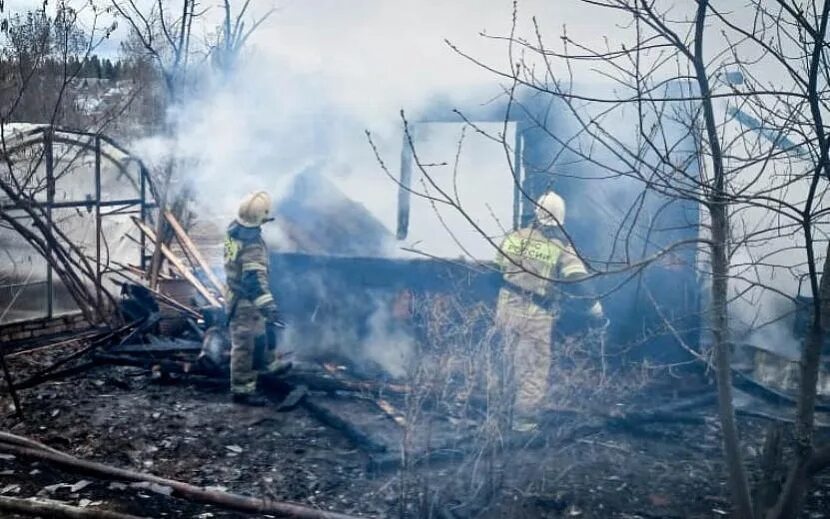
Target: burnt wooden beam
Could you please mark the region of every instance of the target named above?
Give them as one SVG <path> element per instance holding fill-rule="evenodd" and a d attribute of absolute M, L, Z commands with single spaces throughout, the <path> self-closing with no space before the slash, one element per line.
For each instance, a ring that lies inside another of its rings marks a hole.
<path fill-rule="evenodd" d="M 306 397 L 299 404 L 308 411 L 310 415 L 326 425 L 340 432 L 357 446 L 363 450 L 370 453 L 382 453 L 387 451 L 387 447 L 372 440 L 370 436 L 352 424 L 317 403 L 311 398 Z"/>

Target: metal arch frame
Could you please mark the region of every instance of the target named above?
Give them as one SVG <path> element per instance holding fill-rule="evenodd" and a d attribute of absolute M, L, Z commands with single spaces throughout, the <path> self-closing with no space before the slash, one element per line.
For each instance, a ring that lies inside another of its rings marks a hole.
<path fill-rule="evenodd" d="M 48 125 L 41 125 L 29 130 L 23 131 L 11 137 L 5 151 L 7 155 L 30 146 L 43 146 L 46 171 L 46 201 L 28 201 L 27 207 L 35 206 L 45 210 L 47 223 L 52 226 L 52 209 L 83 208 L 90 212 L 95 211 L 95 258 L 97 303 L 102 304 L 101 284 L 104 273 L 101 260 L 102 238 L 102 218 L 110 215 L 138 213 L 141 221 L 146 223 L 150 210 L 157 207 L 157 191 L 147 168 L 143 162 L 114 140 L 102 134 L 58 128 Z M 70 145 L 94 153 L 94 197 L 81 200 L 55 202 L 54 198 L 56 181 L 54 167 L 54 143 Z M 101 190 L 101 175 L 102 157 L 118 168 L 118 174 L 130 178 L 128 168 L 130 164 L 137 164 L 139 174 L 138 185 L 132 182 L 140 194 L 137 198 L 103 200 Z M 53 269 L 47 261 L 47 307 L 46 318 L 54 317 L 54 290 Z M 146 239 L 142 232 L 139 244 L 141 268 L 146 268 Z M 11 211 L 23 209 L 21 204 L 14 202 L 0 202 L 0 211 Z M 106 150 L 102 143 L 123 154 L 124 158 L 118 158 Z M 102 212 L 102 208 L 113 208 L 108 212 Z M 1 153 L 0 158 L 6 158 Z"/>

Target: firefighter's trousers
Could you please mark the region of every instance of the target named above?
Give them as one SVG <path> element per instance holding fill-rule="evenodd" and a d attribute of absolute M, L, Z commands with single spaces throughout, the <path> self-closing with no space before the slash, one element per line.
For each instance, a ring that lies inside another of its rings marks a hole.
<path fill-rule="evenodd" d="M 551 339 L 556 316 L 548 309 L 542 308 L 526 298 L 502 289 L 497 309 L 497 323 L 503 336 L 505 358 L 510 365 L 508 385 L 515 396 L 513 402 L 513 413 L 518 418 L 532 418 L 537 415 L 547 394 L 549 385 L 548 380 L 551 363 Z"/>
<path fill-rule="evenodd" d="M 231 391 L 235 393 L 253 393 L 256 388 L 257 375 L 266 370 L 272 359 L 266 358 L 255 366 L 255 358 L 257 354 L 257 348 L 268 350 L 265 344 L 265 320 L 260 311 L 248 299 L 240 299 L 237 305 L 229 324 L 229 328 L 231 339 Z M 261 355 L 268 355 L 268 351 L 258 353 Z"/>

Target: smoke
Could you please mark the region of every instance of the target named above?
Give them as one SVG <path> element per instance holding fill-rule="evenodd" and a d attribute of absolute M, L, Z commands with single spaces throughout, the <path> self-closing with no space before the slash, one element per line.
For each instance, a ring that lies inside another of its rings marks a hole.
<path fill-rule="evenodd" d="M 347 362 L 351 367 L 367 375 L 385 374 L 399 379 L 406 374 L 415 349 L 414 337 L 405 320 L 392 314 L 396 296 L 391 290 L 375 289 L 360 289 L 331 273 L 325 274 L 318 270 L 304 272 L 301 281 L 297 275 L 292 278 L 282 277 L 278 282 L 281 295 L 296 298 L 286 302 L 297 319 L 290 322 L 281 338 L 281 350 L 293 352 L 298 359 L 329 362 Z M 296 271 L 297 265 L 292 269 L 283 267 L 287 273 Z"/>
<path fill-rule="evenodd" d="M 149 163 L 158 165 L 175 156 L 179 178 L 194 190 L 194 212 L 220 230 L 234 217 L 239 199 L 248 191 L 264 189 L 272 194 L 276 206 L 290 193 L 296 176 L 310 170 L 321 175 L 348 198 L 364 206 L 394 237 L 399 187 L 383 173 L 365 136 L 368 129 L 391 173 L 397 175 L 402 139 L 401 109 L 413 120 L 437 97 L 452 103 L 485 103 L 491 94 L 481 97 L 481 86 L 493 84 L 491 74 L 455 53 L 443 40 L 447 39 L 488 60 L 505 63 L 503 44 L 480 38 L 480 31 L 505 35 L 510 29 L 512 1 L 495 2 L 482 9 L 479 1 L 393 3 L 365 0 L 347 3 L 323 0 L 311 2 L 285 2 L 252 36 L 241 60 L 228 77 L 207 70 L 199 90 L 169 115 L 176 134 L 172 139 L 156 136 L 133 144 L 132 148 Z M 344 292 L 333 289 L 328 281 L 310 279 L 303 286 L 323 307 L 304 309 L 303 323 L 291 323 L 284 336 L 286 348 L 310 356 L 341 355 L 356 361 L 369 359 L 392 375 L 403 375 L 413 338 L 390 318 L 387 298 L 369 293 L 342 298 Z M 479 137 L 469 137 L 463 164 L 472 176 L 490 167 L 490 179 L 507 171 L 502 148 Z M 442 255 L 461 254 L 449 235 L 430 226 L 438 221 L 413 222 L 412 244 L 427 248 Z M 449 161 L 454 154 L 459 127 L 438 133 L 435 143 L 448 136 L 447 144 L 437 147 L 427 160 L 438 162 Z M 266 228 L 265 237 L 273 251 L 287 250 L 286 233 L 274 224 Z M 488 199 L 504 198 L 502 208 L 512 204 L 503 187 L 492 187 Z M 488 215 L 484 200 L 478 200 L 475 191 L 464 193 L 482 214 Z M 328 199 L 329 193 L 309 193 L 317 202 Z M 415 214 L 433 214 L 429 205 L 416 208 Z M 481 257 L 490 258 L 491 250 L 480 246 Z M 395 255 L 400 243 L 387 248 Z M 494 235 L 499 227 L 491 220 Z"/>
<path fill-rule="evenodd" d="M 390 306 L 387 301 L 380 301 L 377 307 L 368 320 L 369 332 L 368 336 L 362 344 L 362 351 L 364 356 L 371 359 L 383 368 L 388 373 L 394 377 L 400 378 L 404 376 L 413 359 L 415 348 L 414 339 L 407 329 L 395 325 L 396 321 L 392 318 Z"/>
<path fill-rule="evenodd" d="M 402 144 L 401 109 L 412 122 L 438 104 L 445 108 L 444 118 L 452 120 L 451 108 L 472 109 L 488 106 L 509 82 L 458 54 L 444 40 L 449 40 L 465 53 L 500 70 L 510 70 L 521 54 L 509 55 L 506 43 L 482 35 L 506 36 L 511 32 L 513 1 L 486 2 L 467 0 L 456 2 L 423 1 L 402 3 L 362 0 L 346 4 L 332 0 L 317 0 L 310 2 L 287 2 L 253 35 L 243 59 L 229 77 L 207 77 L 199 93 L 170 115 L 177 129 L 174 143 L 157 138 L 140 143 L 142 155 L 161 158 L 173 152 L 186 180 L 195 189 L 195 209 L 200 218 L 212 218 L 220 229 L 234 216 L 239 198 L 253 189 L 268 189 L 277 203 L 289 193 L 295 176 L 307 170 L 317 171 L 353 201 L 360 203 L 394 236 L 397 222 L 398 186 L 383 173 L 364 133 L 368 129 L 391 173 L 397 176 Z M 471 128 L 466 129 L 456 171 L 455 160 L 462 124 L 419 125 L 414 131 L 421 162 L 446 165 L 428 168 L 442 187 L 451 193 L 456 172 L 461 200 L 466 210 L 495 242 L 513 225 L 511 152 Z M 335 316 L 310 327 L 288 327 L 286 341 L 294 351 L 356 352 L 381 364 L 392 373 L 400 373 L 412 346 L 407 332 L 393 328 L 383 304 L 378 304 L 362 333 L 348 317 L 312 307 L 304 318 Z M 431 203 L 413 197 L 408 240 L 388 248 L 394 250 L 406 246 L 445 258 L 472 255 L 475 259 L 492 260 L 494 249 L 454 210 L 438 206 L 440 219 Z M 518 33 L 530 42 L 536 38 L 531 16 L 536 16 L 547 40 L 554 43 L 566 23 L 569 33 L 593 45 L 602 45 L 602 36 L 619 30 L 591 13 L 595 10 L 575 2 L 551 8 L 550 3 L 534 0 L 519 3 Z M 619 189 L 630 195 L 631 186 L 586 190 L 600 199 L 573 203 L 575 221 L 595 207 L 607 208 L 606 200 L 620 200 Z M 283 234 L 273 225 L 266 236 L 273 251 L 288 248 Z M 496 123 L 480 126 L 494 136 L 504 131 L 509 143 L 515 126 Z M 324 302 L 332 293 L 332 288 L 323 283 L 307 286 Z M 412 187 L 423 192 L 427 186 L 416 172 Z M 606 243 L 602 236 L 585 232 L 596 244 Z M 335 305 L 354 306 L 362 301 L 338 300 Z"/>
<path fill-rule="evenodd" d="M 376 0 L 361 0 L 345 3 L 333 0 L 287 1 L 251 38 L 244 57 L 229 77 L 206 77 L 202 89 L 171 114 L 177 129 L 174 142 L 153 138 L 137 144 L 141 154 L 150 159 L 174 153 L 188 183 L 194 187 L 198 215 L 215 219 L 219 228 L 234 216 L 238 199 L 248 191 L 265 188 L 278 200 L 288 192 L 296 175 L 307 170 L 316 170 L 348 197 L 364 206 L 393 234 L 396 226 L 398 187 L 382 173 L 363 131 L 369 130 L 392 175 L 398 172 L 402 138 L 400 109 L 413 121 L 439 101 L 443 106 L 483 106 L 510 83 L 456 53 L 444 41 L 449 40 L 464 52 L 499 70 L 510 70 L 517 59 L 534 57 L 518 48 L 509 56 L 506 43 L 480 34 L 506 36 L 511 30 L 513 1 L 482 2 L 473 0 L 393 3 Z M 490 236 L 497 238 L 513 222 L 508 157 L 501 145 L 470 131 L 462 148 L 459 171 L 465 205 Z M 537 38 L 531 16 L 536 17 L 546 43 L 556 47 L 564 26 L 570 37 L 592 48 L 604 48 L 606 36 L 615 48 L 633 36 L 628 27 L 609 24 L 608 11 L 576 2 L 557 3 L 529 0 L 518 3 L 517 35 L 532 43 Z M 492 250 L 459 215 L 443 210 L 439 221 L 428 202 L 414 201 L 408 245 L 445 257 L 463 255 L 456 239 L 478 259 L 491 259 Z M 641 187 L 633 182 L 587 181 L 570 194 L 569 219 L 573 222 L 596 220 L 598 213 L 606 226 L 620 222 Z M 430 125 L 415 131 L 423 162 L 448 164 L 431 169 L 446 188 L 452 184 L 453 164 L 461 126 Z M 735 304 L 741 321 L 757 320 L 742 311 L 764 309 L 763 319 L 772 320 L 784 308 L 764 290 L 746 305 Z M 606 231 L 586 226 L 576 236 L 597 259 L 606 255 L 612 242 Z M 631 113 L 608 118 L 609 131 L 628 143 Z M 577 68 L 574 77 L 592 93 L 610 93 L 610 87 L 592 83 L 601 77 L 602 70 L 587 75 Z M 574 157 L 565 155 L 560 166 L 566 172 L 586 179 L 603 175 L 582 164 L 567 164 Z M 565 140 L 579 130 L 560 109 L 553 116 Z M 384 340 L 370 340 L 364 344 L 389 344 L 394 357 L 405 357 L 406 348 L 393 348 L 402 341 L 379 334 Z M 353 336 L 334 326 L 322 344 L 350 341 Z M 285 236 L 273 226 L 266 237 L 276 251 L 285 246 Z M 781 280 L 780 289 L 794 294 L 795 285 L 791 276 Z M 379 312 L 370 319 L 380 331 L 386 316 Z M 377 358 L 388 349 L 371 347 L 371 354 Z M 454 238 L 441 227 L 446 224 L 454 230 Z M 488 131 L 498 135 L 502 128 L 490 127 Z M 671 236 L 651 249 L 668 244 Z M 417 176 L 413 188 L 422 189 Z"/>
<path fill-rule="evenodd" d="M 482 3 L 471 0 L 456 2 L 424 1 L 392 4 L 378 0 L 360 0 L 346 4 L 332 0 L 317 0 L 310 2 L 289 1 L 279 5 L 277 10 L 252 36 L 239 64 L 229 77 L 218 77 L 207 71 L 198 94 L 190 98 L 171 116 L 177 129 L 174 143 L 154 138 L 136 145 L 149 161 L 162 163 L 165 154 L 174 152 L 188 182 L 196 188 L 196 201 L 220 220 L 231 218 L 240 197 L 252 189 L 267 189 L 278 199 L 286 192 L 292 176 L 314 164 L 350 198 L 364 205 L 387 227 L 394 230 L 397 211 L 397 186 L 382 173 L 363 131 L 370 130 L 392 174 L 397 174 L 402 138 L 400 109 L 413 119 L 438 98 L 448 107 L 484 104 L 500 91 L 498 77 L 450 49 L 445 39 L 475 58 L 507 71 L 512 65 L 504 42 L 480 36 L 484 34 L 504 36 L 510 33 L 513 7 L 512 0 Z M 574 4 L 551 9 L 548 3 L 534 0 L 519 3 L 519 29 L 527 39 L 534 35 L 530 16 L 537 16 L 555 39 L 563 24 L 598 41 L 596 21 Z M 491 177 L 508 172 L 506 158 L 499 144 L 469 136 L 463 153 L 461 175 L 468 179 L 489 168 Z M 481 202 L 470 192 L 464 199 L 485 222 L 494 235 L 500 229 L 485 207 L 503 200 L 504 186 L 493 186 Z M 432 157 L 437 162 L 452 162 L 460 124 Z M 439 244 L 433 235 L 435 253 L 456 246 L 445 232 Z M 204 23 L 216 23 L 219 10 L 213 10 Z M 422 224 L 422 235 L 426 227 L 439 222 L 432 220 Z M 485 181 L 477 186 L 481 191 L 492 184 Z M 486 154 L 489 160 L 476 159 Z"/>

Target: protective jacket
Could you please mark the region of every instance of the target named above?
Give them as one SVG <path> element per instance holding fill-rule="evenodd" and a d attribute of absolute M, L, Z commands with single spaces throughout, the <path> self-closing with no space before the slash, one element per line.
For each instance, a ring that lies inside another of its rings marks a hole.
<path fill-rule="evenodd" d="M 276 304 L 269 287 L 268 276 L 269 262 L 267 248 L 261 236 L 260 228 L 244 227 L 235 222 L 228 227 L 225 239 L 224 256 L 224 264 L 227 283 L 226 299 L 228 306 L 229 312 L 233 313 L 233 308 L 238 305 L 239 299 L 248 299 L 257 309 Z"/>
<path fill-rule="evenodd" d="M 497 261 L 503 273 L 504 284 L 499 294 L 496 319 L 504 335 L 506 356 L 510 361 L 512 382 L 508 385 L 515 388 L 514 412 L 517 417 L 534 416 L 548 391 L 548 374 L 551 363 L 551 342 L 560 296 L 555 286 L 555 280 L 586 276 L 587 270 L 562 232 L 556 227 L 535 228 L 527 227 L 509 234 L 502 243 Z"/>
<path fill-rule="evenodd" d="M 533 300 L 547 299 L 556 300 L 552 280 L 572 278 L 587 275 L 587 270 L 562 232 L 557 227 L 544 230 L 528 227 L 514 232 L 508 235 L 501 246 L 497 261 L 503 273 L 506 285 L 511 291 L 520 295 L 534 295 Z"/>

